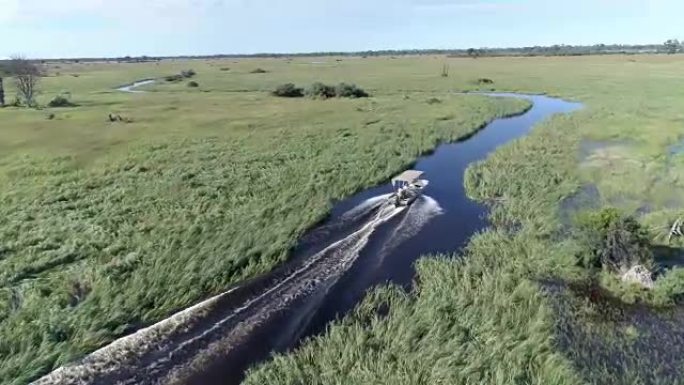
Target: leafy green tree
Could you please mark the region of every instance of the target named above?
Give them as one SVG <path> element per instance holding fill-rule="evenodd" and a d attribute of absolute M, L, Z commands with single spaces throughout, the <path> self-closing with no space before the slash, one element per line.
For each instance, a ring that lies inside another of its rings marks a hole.
<path fill-rule="evenodd" d="M 473 48 L 469 48 L 467 51 L 467 55 L 470 57 L 475 59 L 476 58 L 479 56 L 479 52 L 477 49 Z"/>
<path fill-rule="evenodd" d="M 665 51 L 669 54 L 673 54 L 677 53 L 681 51 L 682 47 L 681 43 L 676 39 L 668 39 L 664 44 Z"/>
<path fill-rule="evenodd" d="M 589 253 L 581 257 L 579 262 L 586 267 L 603 267 L 616 272 L 624 272 L 638 263 L 650 268 L 653 262 L 653 256 L 650 250 L 650 237 L 646 229 L 633 217 L 625 214 L 614 208 L 606 208 L 599 211 L 585 213 L 579 217 L 579 238 Z"/>

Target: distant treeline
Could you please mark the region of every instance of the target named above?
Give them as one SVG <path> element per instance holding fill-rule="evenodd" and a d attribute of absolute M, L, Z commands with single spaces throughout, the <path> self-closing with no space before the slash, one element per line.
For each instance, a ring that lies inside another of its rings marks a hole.
<path fill-rule="evenodd" d="M 267 58 L 292 57 L 348 56 L 395 56 L 418 55 L 445 55 L 455 57 L 492 56 L 569 56 L 613 54 L 667 53 L 665 46 L 661 44 L 639 45 L 613 45 L 597 44 L 599 45 L 585 46 L 561 45 L 506 48 L 435 49 L 389 50 L 346 52 L 316 52 L 291 54 L 279 53 L 263 53 L 247 55 L 223 55 L 207 56 L 202 58 L 260 57 Z"/>
<path fill-rule="evenodd" d="M 672 46 L 667 44 L 628 45 L 618 44 L 573 45 L 534 46 L 511 48 L 480 48 L 458 49 L 422 49 L 361 51 L 351 52 L 319 52 L 297 53 L 267 53 L 245 54 L 229 54 L 182 56 L 163 56 L 153 57 L 149 56 L 109 58 L 86 58 L 49 60 L 53 61 L 69 61 L 82 62 L 105 61 L 132 62 L 145 62 L 175 59 L 213 59 L 236 58 L 280 58 L 333 56 L 342 57 L 346 56 L 355 57 L 399 56 L 416 55 L 446 55 L 452 57 L 468 57 L 527 56 L 574 56 L 620 54 L 638 54 L 671 53 L 681 52 L 681 47 L 672 51 Z M 678 42 L 675 39 L 667 42 Z"/>

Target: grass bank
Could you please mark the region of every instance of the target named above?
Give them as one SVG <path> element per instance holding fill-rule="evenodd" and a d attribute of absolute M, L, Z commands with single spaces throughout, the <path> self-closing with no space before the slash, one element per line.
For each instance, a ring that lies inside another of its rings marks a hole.
<path fill-rule="evenodd" d="M 422 384 L 444 383 L 547 384 L 650 384 L 681 383 L 682 356 L 671 355 L 672 343 L 665 343 L 681 329 L 681 318 L 676 307 L 663 312 L 646 305 L 657 302 L 670 306 L 684 295 L 680 270 L 673 270 L 657 283 L 651 299 L 642 288 L 612 288 L 614 304 L 607 313 L 603 302 L 592 303 L 588 294 L 557 293 L 546 286 L 549 281 L 582 282 L 595 280 L 594 272 L 581 267 L 577 257 L 585 251 L 573 236 L 572 214 L 587 207 L 574 198 L 589 185 L 596 191 L 591 207 L 615 206 L 635 216 L 651 230 L 654 245 L 663 242 L 657 233 L 681 213 L 681 188 L 676 175 L 681 154 L 670 150 L 684 134 L 679 104 L 684 100 L 681 58 L 624 57 L 535 61 L 533 68 L 500 68 L 492 72 L 515 71 L 519 76 L 504 80 L 509 90 L 547 93 L 583 101 L 587 108 L 568 117 L 555 117 L 537 127 L 531 135 L 501 148 L 486 160 L 469 168 L 465 183 L 471 197 L 491 204 L 492 229 L 473 238 L 464 254 L 428 257 L 418 263 L 417 286 L 409 293 L 391 287 L 378 289 L 357 311 L 289 355 L 281 355 L 251 371 L 246 383 L 399 383 Z M 636 311 L 623 301 L 644 301 Z M 671 246 L 681 254 L 680 239 Z M 495 64 L 487 61 L 482 68 L 492 69 Z"/>
<path fill-rule="evenodd" d="M 0 201 L 0 383 L 23 384 L 56 367 L 72 361 L 122 335 L 166 317 L 173 312 L 265 271 L 285 260 L 297 237 L 326 214 L 332 201 L 385 180 L 439 143 L 467 136 L 495 117 L 513 114 L 528 107 L 527 103 L 451 94 L 437 90 L 424 92 L 384 89 L 366 100 L 284 100 L 261 90 L 262 81 L 250 77 L 273 74 L 236 74 L 246 92 L 238 92 L 229 84 L 219 88 L 226 71 L 199 62 L 197 82 L 213 85 L 209 93 L 172 84 L 156 84 L 148 94 L 125 94 L 112 91 L 112 87 L 157 73 L 178 71 L 170 65 L 73 65 L 67 69 L 79 77 L 55 73 L 44 81 L 44 98 L 68 88 L 79 107 L 48 110 L 0 109 L 3 120 Z M 127 122 L 109 122 L 109 112 L 127 117 Z M 280 84 L 295 75 L 286 72 L 276 75 Z"/>
<path fill-rule="evenodd" d="M 283 261 L 298 235 L 327 212 L 330 201 L 384 180 L 440 141 L 459 139 L 493 117 L 524 108 L 523 104 L 449 93 L 479 89 L 477 78 L 488 78 L 499 91 L 543 92 L 585 102 L 586 108 L 570 117 L 556 117 L 537 128 L 531 136 L 505 147 L 469 172 L 467 182 L 470 195 L 495 204 L 492 215 L 496 228 L 475 238 L 463 258 L 424 260 L 419 267 L 420 284 L 413 294 L 383 288 L 348 318 L 296 352 L 255 370 L 248 382 L 271 380 L 288 383 L 438 383 L 583 383 L 651 382 L 658 374 L 627 359 L 629 377 L 596 369 L 597 377 L 586 377 L 586 361 L 604 367 L 601 355 L 581 355 L 597 345 L 559 344 L 558 312 L 539 283 L 543 278 L 582 279 L 587 273 L 576 266 L 577 244 L 564 233 L 563 204 L 588 185 L 594 187 L 599 205 L 616 205 L 639 216 L 642 223 L 658 230 L 682 213 L 684 185 L 680 176 L 684 155 L 675 149 L 684 135 L 684 63 L 680 56 L 617 56 L 601 57 L 451 59 L 443 57 L 308 59 L 265 59 L 117 64 L 111 63 L 52 65 L 40 101 L 68 90 L 79 107 L 49 110 L 0 109 L 0 248 L 0 383 L 21 384 L 123 335 Z M 285 100 L 268 95 L 281 83 L 310 84 L 316 81 L 332 84 L 351 81 L 373 94 L 369 100 Z M 193 67 L 199 87 L 163 82 L 143 87 L 150 93 L 130 95 L 112 89 L 135 80 L 176 74 Z M 628 340 L 647 344 L 648 327 L 636 325 Z M 131 123 L 107 121 L 109 112 L 128 117 Z M 448 79 L 440 75 L 445 62 L 451 69 Z"/>

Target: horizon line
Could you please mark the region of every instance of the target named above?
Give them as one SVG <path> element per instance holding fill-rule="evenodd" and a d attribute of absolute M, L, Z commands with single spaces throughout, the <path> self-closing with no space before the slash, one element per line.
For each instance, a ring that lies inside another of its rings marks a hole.
<path fill-rule="evenodd" d="M 74 57 L 67 56 L 55 58 L 35 58 L 31 60 L 96 60 L 139 59 L 143 58 L 154 59 L 193 58 L 231 57 L 235 58 L 246 57 L 276 57 L 297 56 L 301 57 L 314 56 L 333 56 L 337 55 L 348 56 L 380 54 L 395 54 L 432 53 L 436 54 L 449 53 L 466 53 L 472 49 L 480 51 L 508 51 L 557 48 L 591 48 L 595 47 L 608 48 L 652 48 L 663 46 L 663 43 L 647 43 L 643 44 L 623 43 L 570 44 L 561 43 L 550 45 L 535 45 L 500 47 L 438 48 L 417 48 L 387 49 L 324 51 L 275 52 L 231 53 L 199 54 L 157 55 L 149 55 L 145 54 L 134 56 L 130 55 L 120 56 L 112 56 L 92 57 L 86 56 Z M 0 58 L 0 61 L 9 60 L 10 57 Z"/>

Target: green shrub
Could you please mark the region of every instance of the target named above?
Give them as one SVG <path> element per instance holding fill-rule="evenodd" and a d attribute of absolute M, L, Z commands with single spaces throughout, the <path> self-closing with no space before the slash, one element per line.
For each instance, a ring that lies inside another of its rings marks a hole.
<path fill-rule="evenodd" d="M 191 81 L 188 83 L 188 87 L 195 88 L 199 87 L 199 84 L 195 81 Z"/>
<path fill-rule="evenodd" d="M 192 69 L 187 70 L 181 71 L 181 73 L 180 75 L 185 78 L 191 78 L 195 76 L 196 74 L 196 72 Z"/>
<path fill-rule="evenodd" d="M 15 96 L 15 97 L 10 103 L 6 104 L 6 106 L 11 107 L 23 107 L 23 103 L 21 99 L 17 96 Z"/>
<path fill-rule="evenodd" d="M 165 77 L 165 80 L 169 82 L 177 82 L 182 80 L 183 78 L 183 76 L 179 74 L 175 74 L 177 75 L 170 75 Z"/>
<path fill-rule="evenodd" d="M 48 103 L 48 107 L 55 108 L 69 107 L 73 107 L 77 106 L 77 105 L 73 103 L 66 97 L 62 95 L 59 95 L 54 98 Z"/>
<path fill-rule="evenodd" d="M 431 105 L 435 104 L 439 104 L 443 102 L 439 99 L 434 97 L 427 100 L 427 103 Z"/>
<path fill-rule="evenodd" d="M 256 74 L 261 74 L 269 72 L 261 68 L 257 68 L 253 70 L 249 73 Z"/>
<path fill-rule="evenodd" d="M 607 208 L 599 211 L 584 213 L 578 217 L 579 230 L 579 238 L 587 251 L 579 260 L 580 264 L 586 267 L 598 267 L 607 268 L 615 272 L 627 269 L 639 263 L 650 268 L 653 264 L 653 256 L 650 250 L 650 238 L 648 233 L 634 217 L 623 214 L 615 208 Z"/>
<path fill-rule="evenodd" d="M 277 87 L 275 91 L 273 91 L 273 96 L 284 97 L 300 97 L 304 96 L 304 91 L 302 88 L 296 87 L 296 85 L 292 83 L 287 83 Z"/>
<path fill-rule="evenodd" d="M 355 85 L 342 82 L 336 86 L 327 85 L 321 82 L 314 82 L 306 92 L 307 95 L 313 98 L 326 99 L 335 97 L 354 98 L 359 98 L 368 97 L 369 95 L 366 91 Z"/>
<path fill-rule="evenodd" d="M 368 97 L 369 95 L 367 92 L 353 84 L 341 83 L 336 87 L 336 96 L 339 97 L 357 98 Z"/>
<path fill-rule="evenodd" d="M 318 98 L 325 99 L 335 97 L 337 94 L 335 87 L 324 84 L 320 82 L 314 82 L 311 86 L 307 92 L 308 95 L 313 98 Z"/>
<path fill-rule="evenodd" d="M 656 283 L 654 295 L 658 300 L 656 303 L 660 305 L 681 301 L 684 297 L 684 268 L 678 267 L 668 271 L 657 280 Z"/>

